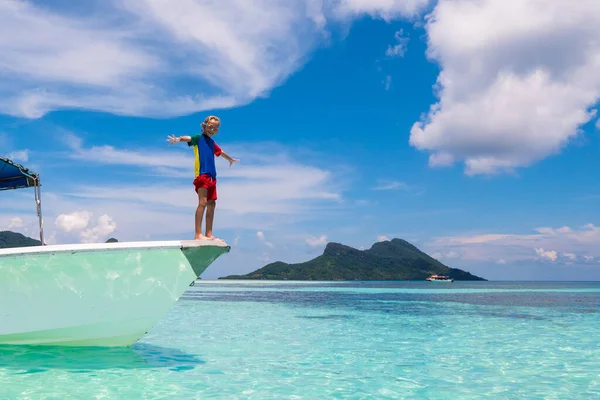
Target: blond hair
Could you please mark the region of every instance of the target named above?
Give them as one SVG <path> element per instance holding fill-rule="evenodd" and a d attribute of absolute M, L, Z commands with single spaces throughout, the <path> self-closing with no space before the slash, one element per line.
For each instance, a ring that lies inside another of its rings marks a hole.
<path fill-rule="evenodd" d="M 203 130 L 204 132 L 205 127 L 209 122 L 214 121 L 220 123 L 220 119 L 217 116 L 211 115 L 207 117 L 206 117 L 204 121 L 201 124 Z"/>

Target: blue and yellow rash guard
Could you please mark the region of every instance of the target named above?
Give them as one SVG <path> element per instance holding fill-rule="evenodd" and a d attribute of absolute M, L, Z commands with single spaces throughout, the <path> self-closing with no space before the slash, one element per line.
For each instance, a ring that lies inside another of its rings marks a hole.
<path fill-rule="evenodd" d="M 205 174 L 211 176 L 215 181 L 217 176 L 214 156 L 220 156 L 222 150 L 215 142 L 213 139 L 203 134 L 192 136 L 190 142 L 188 142 L 188 146 L 193 146 L 195 157 L 195 177 Z"/>

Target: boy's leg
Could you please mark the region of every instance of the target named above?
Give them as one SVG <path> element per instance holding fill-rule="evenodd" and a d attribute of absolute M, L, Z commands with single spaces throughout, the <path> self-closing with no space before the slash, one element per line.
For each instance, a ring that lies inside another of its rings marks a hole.
<path fill-rule="evenodd" d="M 207 202 L 206 221 L 206 231 L 205 236 L 210 239 L 214 238 L 213 237 L 212 232 L 214 217 L 214 215 L 216 204 L 215 200 L 210 200 Z"/>
<path fill-rule="evenodd" d="M 216 180 L 213 180 L 207 191 L 207 200 L 206 223 L 206 231 L 205 236 L 210 239 L 215 239 L 212 233 L 215 209 L 216 205 L 217 194 L 216 187 Z"/>
<path fill-rule="evenodd" d="M 206 238 L 202 233 L 202 222 L 205 209 L 207 205 L 207 188 L 198 188 L 197 191 L 198 196 L 198 200 L 199 200 L 197 209 L 195 215 L 195 235 L 194 240 L 201 240 Z M 207 223 L 208 221 L 208 214 L 207 216 Z"/>

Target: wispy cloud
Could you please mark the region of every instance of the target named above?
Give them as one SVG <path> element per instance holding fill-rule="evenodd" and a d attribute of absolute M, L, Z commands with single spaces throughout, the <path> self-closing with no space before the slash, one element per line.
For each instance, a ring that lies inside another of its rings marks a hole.
<path fill-rule="evenodd" d="M 325 235 L 318 236 L 320 237 L 311 236 L 305 239 L 306 244 L 309 246 L 313 247 L 317 247 L 325 245 L 327 242 L 327 236 Z"/>
<path fill-rule="evenodd" d="M 68 141 L 70 150 L 66 155 L 67 158 L 75 161 L 84 162 L 89 165 L 106 165 L 135 167 L 156 174 L 166 176 L 179 177 L 190 176 L 193 164 L 193 155 L 189 152 L 184 152 L 177 149 L 169 151 L 169 148 L 165 145 L 166 150 L 162 151 L 143 149 L 121 149 L 108 145 L 85 147 L 83 140 L 75 135 L 70 133 Z"/>
<path fill-rule="evenodd" d="M 23 220 L 19 217 L 13 217 L 11 220 L 9 226 L 8 224 L 8 229 L 17 229 L 23 227 Z"/>
<path fill-rule="evenodd" d="M 29 159 L 29 150 L 21 150 L 17 151 L 14 151 L 8 154 L 8 158 L 16 162 L 27 162 Z"/>
<path fill-rule="evenodd" d="M 339 17 L 344 17 L 348 18 L 361 16 L 365 14 L 372 16 L 374 18 L 381 18 L 387 21 L 400 18 L 413 18 L 420 14 L 430 4 L 431 0 L 338 0 L 338 1 L 329 2 L 337 5 L 334 8 L 334 13 Z"/>
<path fill-rule="evenodd" d="M 269 242 L 265 237 L 264 233 L 262 231 L 258 231 L 257 230 L 256 235 L 260 242 L 264 244 L 266 246 L 272 248 L 274 247 L 273 243 Z"/>
<path fill-rule="evenodd" d="M 383 82 L 385 86 L 385 90 L 387 91 L 390 90 L 392 82 L 392 77 L 390 75 L 386 75 L 386 76 Z"/>
<path fill-rule="evenodd" d="M 219 177 L 218 192 L 222 198 L 219 202 L 219 208 L 234 211 L 239 214 L 252 213 L 283 213 L 301 211 L 306 205 L 301 201 L 340 201 L 340 185 L 336 184 L 331 171 L 309 165 L 297 163 L 284 152 L 266 159 L 261 155 L 257 158 L 252 152 L 252 147 L 231 145 L 234 150 L 228 152 L 243 160 L 232 168 L 224 167 L 227 163 L 217 157 Z M 120 149 L 109 146 L 84 147 L 80 141 L 76 141 L 77 145 L 72 148 L 69 158 L 102 165 L 124 165 L 145 170 L 151 175 L 162 173 L 170 177 L 192 177 L 193 158 L 190 151 L 185 151 L 180 148 L 168 147 L 163 151 Z M 158 185 L 145 185 L 135 190 L 131 190 L 131 184 L 121 186 L 113 185 L 109 188 L 97 188 L 87 185 L 78 185 L 68 194 L 83 197 L 140 201 L 154 201 L 172 205 L 185 196 L 186 188 L 165 181 Z M 169 191 L 172 195 L 166 196 L 165 191 Z M 196 196 L 192 192 L 188 197 Z M 256 149 L 262 147 L 255 144 Z"/>
<path fill-rule="evenodd" d="M 398 181 L 380 181 L 378 185 L 373 188 L 373 190 L 407 190 L 410 188 L 409 187 L 406 183 Z"/>
<path fill-rule="evenodd" d="M 427 248 L 439 255 L 443 255 L 452 252 L 459 254 L 461 259 L 469 261 L 488 262 L 496 262 L 502 259 L 504 263 L 527 260 L 543 260 L 555 262 L 587 262 L 600 259 L 600 228 L 592 224 L 588 224 L 583 227 L 576 229 L 565 226 L 557 228 L 543 227 L 535 229 L 535 233 L 527 234 L 483 234 L 464 236 L 442 237 L 427 245 Z"/>
<path fill-rule="evenodd" d="M 53 109 L 82 108 L 105 111 L 117 114 L 167 116 L 247 103 L 279 84 L 302 63 L 303 58 L 318 38 L 317 23 L 304 2 L 286 2 L 269 0 L 221 1 L 217 7 L 210 1 L 181 0 L 176 3 L 158 0 L 126 0 L 121 2 L 107 1 L 99 13 L 71 13 L 50 4 L 39 6 L 32 2 L 12 0 L 1 0 L 0 5 L 0 70 L 2 77 L 0 112 L 36 118 Z"/>
<path fill-rule="evenodd" d="M 422 12 L 429 0 L 399 0 L 380 2 L 353 0 L 308 0 L 300 1 L 274 0 L 222 0 L 217 4 L 211 0 L 180 0 L 175 2 L 164 0 L 111 0 L 65 9 L 60 2 L 1 0 L 0 8 L 0 113 L 35 118 L 56 109 L 90 109 L 122 115 L 151 116 L 156 117 L 181 115 L 209 109 L 223 108 L 246 104 L 259 97 L 265 96 L 304 64 L 309 54 L 322 42 L 329 39 L 328 27 L 349 21 L 366 14 L 383 18 L 412 18 Z"/>
<path fill-rule="evenodd" d="M 397 31 L 394 36 L 397 44 L 388 46 L 385 54 L 389 57 L 403 57 L 407 50 L 407 46 L 410 39 L 408 37 L 404 37 L 404 33 L 402 29 Z"/>

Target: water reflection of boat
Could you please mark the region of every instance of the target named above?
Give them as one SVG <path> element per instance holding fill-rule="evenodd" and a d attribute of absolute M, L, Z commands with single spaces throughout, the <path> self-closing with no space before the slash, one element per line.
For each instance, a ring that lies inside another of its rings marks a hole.
<path fill-rule="evenodd" d="M 431 275 L 430 277 L 426 278 L 427 281 L 432 282 L 453 282 L 454 280 L 448 276 L 442 275 Z"/>
<path fill-rule="evenodd" d="M 20 373 L 33 373 L 56 369 L 76 372 L 83 371 L 111 369 L 131 369 L 166 368 L 176 371 L 189 370 L 206 363 L 195 355 L 186 353 L 176 349 L 157 346 L 144 343 L 137 343 L 129 347 L 105 347 L 47 346 L 13 345 L 6 345 L 0 346 L 0 368 L 13 370 Z"/>

